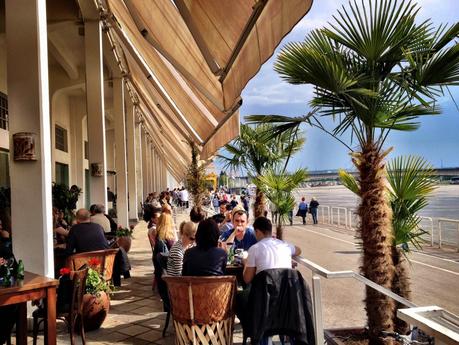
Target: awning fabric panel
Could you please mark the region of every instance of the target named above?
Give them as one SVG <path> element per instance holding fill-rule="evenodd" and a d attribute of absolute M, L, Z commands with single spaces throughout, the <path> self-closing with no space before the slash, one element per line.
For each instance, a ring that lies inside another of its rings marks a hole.
<path fill-rule="evenodd" d="M 171 1 L 157 0 L 152 1 L 136 0 L 130 0 L 132 4 L 136 7 L 146 26 L 149 32 L 173 58 L 186 68 L 188 72 L 194 76 L 206 89 L 214 98 L 222 99 L 222 92 L 221 85 L 211 71 L 195 42 L 193 37 L 177 9 Z"/>
<path fill-rule="evenodd" d="M 240 94 L 247 83 L 257 72 L 263 63 L 271 56 L 282 39 L 310 9 L 313 0 L 236 0 L 226 1 L 204 0 L 106 0 L 108 7 L 124 33 L 135 49 L 128 58 L 131 76 L 149 104 L 147 108 L 156 121 L 164 122 L 176 141 L 191 139 L 199 145 L 204 144 L 201 156 L 205 159 L 239 134 L 239 114 L 233 110 L 240 100 Z M 179 143 L 178 152 L 188 151 Z M 220 67 L 213 72 L 209 64 Z M 144 37 L 139 30 L 139 25 L 143 31 Z"/>
<path fill-rule="evenodd" d="M 210 139 L 203 147 L 201 154 L 201 159 L 205 160 L 209 158 L 220 148 L 226 144 L 234 138 L 239 135 L 240 125 L 240 120 L 239 111 L 236 111 L 234 115 L 227 120 L 215 133 Z"/>
<path fill-rule="evenodd" d="M 251 15 L 253 7 L 257 1 L 239 0 L 224 1 L 206 0 L 186 0 L 185 2 L 193 20 L 193 22 L 202 34 L 202 36 L 218 65 L 222 67 L 226 66 L 243 29 Z"/>
<path fill-rule="evenodd" d="M 299 0 L 277 1 L 270 0 L 267 3 L 234 63 L 223 83 L 223 87 L 225 99 L 232 100 L 239 96 L 247 83 L 258 71 L 263 63 L 274 53 L 276 47 L 282 39 L 293 27 L 309 10 L 312 4 L 312 0 Z"/>
<path fill-rule="evenodd" d="M 109 1 L 110 7 L 118 21 L 121 23 L 122 29 L 128 36 L 151 70 L 157 80 L 164 90 L 157 88 L 157 92 L 165 92 L 172 100 L 181 113 L 185 116 L 190 125 L 203 141 L 207 139 L 208 136 L 212 131 L 215 126 L 209 118 L 200 111 L 200 105 L 196 104 L 196 98 L 186 92 L 186 91 L 169 68 L 159 56 L 155 49 L 141 36 L 127 10 L 123 3 L 119 1 Z M 166 101 L 168 97 L 161 97 Z M 173 112 L 173 107 L 170 107 Z"/>

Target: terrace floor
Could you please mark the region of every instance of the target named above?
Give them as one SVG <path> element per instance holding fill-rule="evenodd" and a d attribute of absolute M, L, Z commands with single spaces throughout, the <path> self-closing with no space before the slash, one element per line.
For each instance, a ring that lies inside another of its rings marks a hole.
<path fill-rule="evenodd" d="M 153 292 L 151 286 L 152 282 L 153 268 L 151 258 L 151 250 L 147 235 L 146 223 L 141 221 L 136 226 L 129 256 L 131 264 L 131 278 L 122 280 L 122 286 L 112 295 L 110 310 L 106 320 L 100 329 L 86 333 L 86 341 L 90 344 L 133 344 L 137 345 L 148 344 L 154 344 L 163 345 L 174 344 L 174 331 L 172 318 L 165 338 L 162 337 L 162 331 L 164 327 L 166 314 L 163 312 L 162 303 L 157 292 Z M 70 344 L 69 334 L 63 321 L 57 321 L 58 332 L 57 339 L 57 344 Z M 237 324 L 234 339 L 234 343 L 242 343 L 242 331 Z M 43 343 L 43 334 L 39 335 L 38 345 Z M 178 225 L 184 217 L 179 215 L 176 220 Z M 31 332 L 29 334 L 28 343 L 32 344 Z M 81 338 L 77 337 L 76 343 L 81 345 Z"/>

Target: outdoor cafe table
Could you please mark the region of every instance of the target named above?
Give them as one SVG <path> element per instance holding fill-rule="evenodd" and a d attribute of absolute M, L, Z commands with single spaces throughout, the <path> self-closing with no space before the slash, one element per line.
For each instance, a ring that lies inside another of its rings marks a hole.
<path fill-rule="evenodd" d="M 243 279 L 243 271 L 244 267 L 243 265 L 233 264 L 228 264 L 226 267 L 225 274 L 227 275 L 231 275 L 236 276 L 237 282 L 239 286 L 244 286 L 246 285 Z"/>
<path fill-rule="evenodd" d="M 58 284 L 58 280 L 52 279 L 25 271 L 25 276 L 23 280 L 18 280 L 10 287 L 0 287 L 0 307 L 14 304 L 18 304 L 19 308 L 16 329 L 16 345 L 27 345 L 27 301 L 39 299 L 45 299 L 46 312 L 45 325 L 47 332 L 45 332 L 45 344 L 52 345 L 56 345 L 56 288 Z"/>

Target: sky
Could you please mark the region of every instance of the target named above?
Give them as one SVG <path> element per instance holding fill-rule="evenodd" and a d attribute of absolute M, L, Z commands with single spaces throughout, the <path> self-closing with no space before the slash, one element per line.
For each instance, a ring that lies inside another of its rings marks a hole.
<path fill-rule="evenodd" d="M 262 67 L 258 73 L 247 85 L 242 93 L 243 103 L 240 112 L 242 122 L 245 115 L 261 114 L 303 115 L 307 113 L 309 109 L 308 104 L 313 94 L 311 85 L 291 85 L 282 81 L 273 69 L 273 65 L 280 49 L 288 42 L 301 41 L 310 30 L 325 26 L 340 6 L 349 1 L 337 0 L 315 0 L 310 11 L 283 40 L 271 58 Z M 391 146 L 395 148 L 390 157 L 412 154 L 421 155 L 436 167 L 459 167 L 459 113 L 451 97 L 447 96 L 438 100 L 442 110 L 442 114 L 437 116 L 428 116 L 420 119 L 421 127 L 415 132 L 400 132 L 392 131 L 388 138 L 386 146 Z M 310 171 L 321 170 L 332 170 L 340 168 L 349 169 L 353 168 L 347 149 L 333 138 L 315 128 L 303 126 L 306 142 L 301 152 L 294 157 L 289 165 L 289 171 L 300 167 L 306 168 Z M 451 24 L 459 21 L 459 0 L 417 0 L 421 8 L 418 16 L 419 20 L 432 19 L 435 27 L 442 23 L 447 23 Z M 459 104 L 459 87 L 451 88 L 455 101 Z"/>

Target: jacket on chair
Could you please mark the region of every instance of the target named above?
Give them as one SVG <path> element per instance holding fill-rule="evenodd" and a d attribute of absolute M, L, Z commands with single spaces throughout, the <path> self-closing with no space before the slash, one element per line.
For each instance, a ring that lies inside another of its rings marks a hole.
<path fill-rule="evenodd" d="M 280 335 L 286 335 L 295 338 L 295 344 L 315 345 L 315 338 L 312 309 L 310 290 L 300 273 L 296 270 L 290 269 L 269 269 L 258 273 L 254 278 L 251 285 L 247 311 L 247 317 L 243 320 L 244 335 L 251 338 L 251 343 L 256 344 L 265 336 Z"/>

